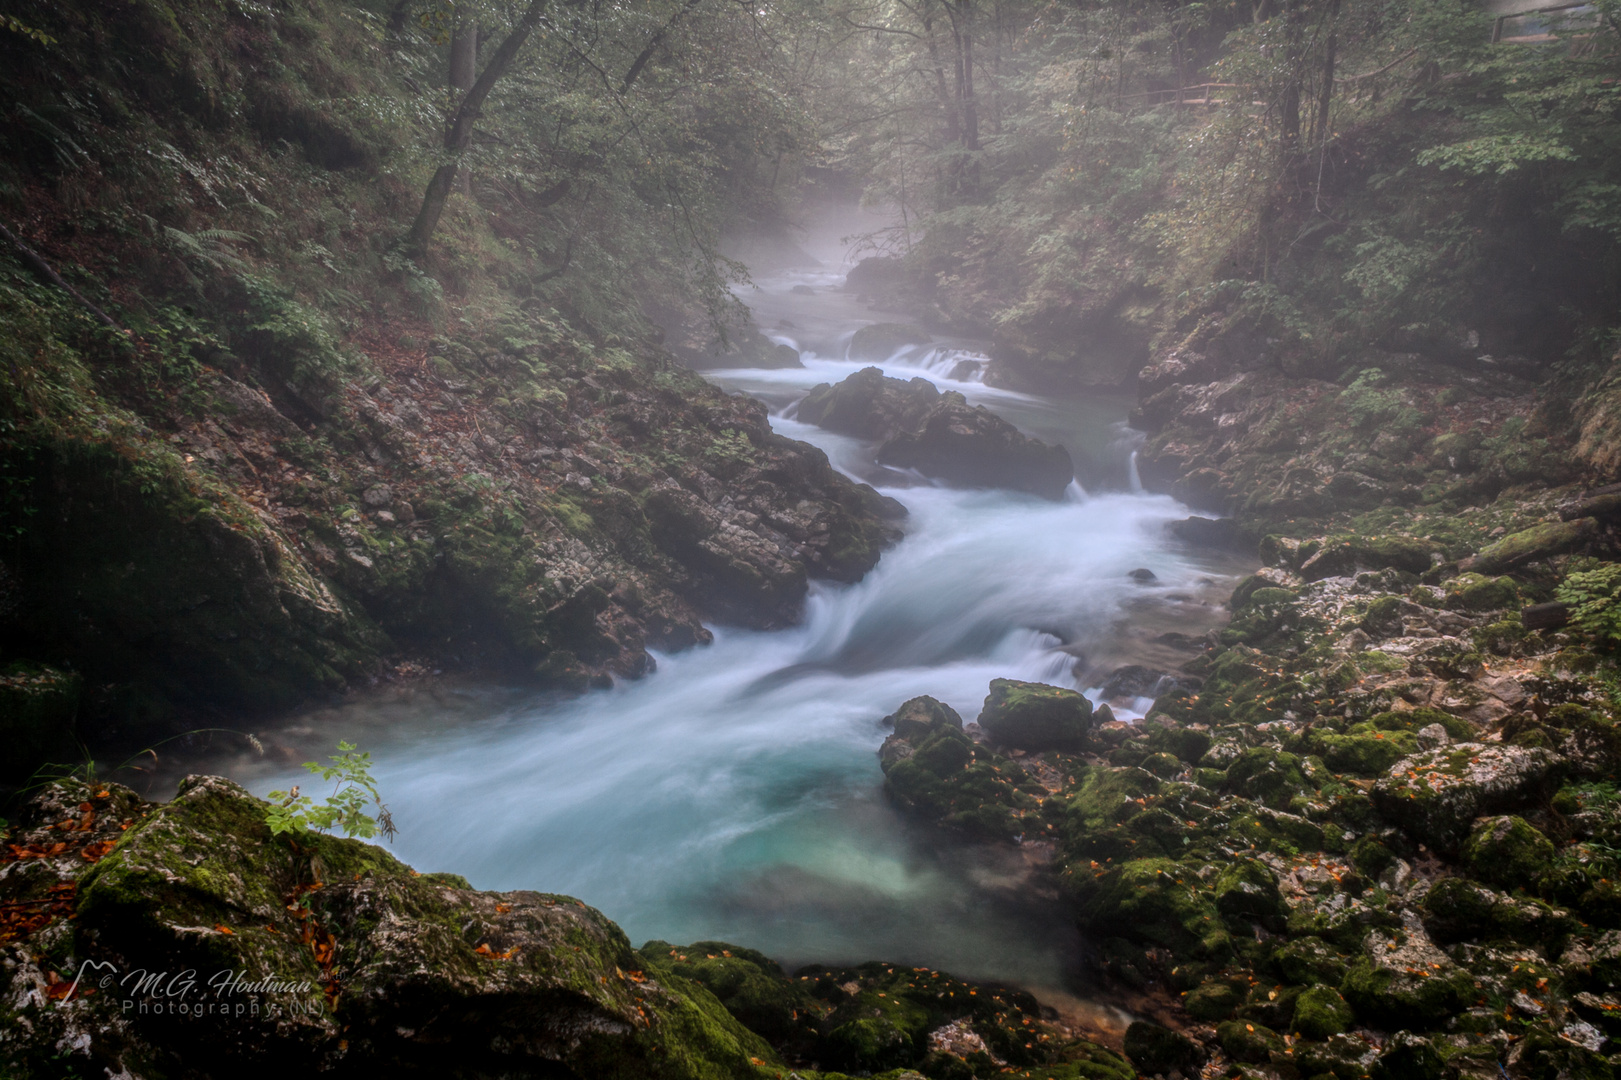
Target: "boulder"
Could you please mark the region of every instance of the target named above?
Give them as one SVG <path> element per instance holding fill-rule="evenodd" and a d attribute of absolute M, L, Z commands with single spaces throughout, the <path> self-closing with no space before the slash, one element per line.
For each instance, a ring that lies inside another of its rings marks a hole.
<path fill-rule="evenodd" d="M 893 728 L 896 737 L 916 742 L 921 740 L 941 728 L 949 728 L 961 731 L 963 726 L 960 715 L 948 705 L 928 696 L 920 696 L 908 700 L 894 713 L 882 719 L 883 726 Z"/>
<path fill-rule="evenodd" d="M 1422 921 L 1433 940 L 1448 945 L 1465 941 L 1497 941 L 1518 943 L 1547 940 L 1569 929 L 1566 913 L 1552 908 L 1538 900 L 1510 896 L 1462 877 L 1447 877 L 1437 882 L 1425 893 L 1421 910 Z"/>
<path fill-rule="evenodd" d="M 1444 853 L 1455 853 L 1464 840 L 1474 819 L 1483 814 L 1506 811 L 1533 803 L 1550 793 L 1561 775 L 1561 761 L 1545 749 L 1467 742 L 1420 752 L 1397 762 L 1375 785 L 1371 792 L 1375 807 L 1386 818 L 1400 825 L 1412 836 Z"/>
<path fill-rule="evenodd" d="M 852 374 L 836 385 L 820 384 L 812 388 L 799 404 L 796 416 L 798 420 L 834 431 L 876 441 L 885 439 L 899 432 L 920 427 L 929 413 L 943 398 L 935 386 L 926 379 L 916 378 L 908 381 L 886 377 L 878 367 L 869 367 Z"/>
<path fill-rule="evenodd" d="M 1078 692 L 1042 684 L 997 678 L 991 682 L 978 722 L 995 743 L 1024 750 L 1078 750 L 1086 745 L 1093 724 L 1092 703 Z"/>
<path fill-rule="evenodd" d="M 1124 1052 L 1141 1073 L 1146 1075 L 1167 1074 L 1175 1070 L 1187 1075 L 1195 1075 L 1207 1056 L 1202 1046 L 1186 1036 L 1163 1026 L 1139 1020 L 1129 1024 L 1124 1037 Z"/>
<path fill-rule="evenodd" d="M 1553 555 L 1569 552 L 1586 546 L 1598 536 L 1600 528 L 1596 519 L 1587 517 L 1571 521 L 1545 523 L 1506 536 L 1459 564 L 1461 570 L 1484 574 L 1493 574 Z"/>
<path fill-rule="evenodd" d="M 1193 516 L 1185 519 L 1169 523 L 1165 528 L 1178 539 L 1193 546 L 1222 550 L 1253 552 L 1255 546 L 1253 541 L 1245 535 L 1233 519 L 1215 519 Z"/>
<path fill-rule="evenodd" d="M 1431 554 L 1437 547 L 1426 542 L 1406 537 L 1356 537 L 1325 542 L 1300 566 L 1300 573 L 1309 582 L 1337 576 L 1347 576 L 1362 570 L 1378 570 L 1390 568 L 1416 574 L 1429 570 L 1432 563 Z"/>
<path fill-rule="evenodd" d="M 299 1075 L 340 1069 L 347 1074 L 570 1075 L 601 1077 L 757 1077 L 756 1064 L 776 1063 L 775 1052 L 696 983 L 668 975 L 634 950 L 616 925 L 573 898 L 527 891 L 477 892 L 453 875 L 418 874 L 375 845 L 318 834 L 273 836 L 266 822 L 267 805 L 224 778 L 193 776 L 167 805 L 144 804 L 119 789 L 96 791 L 82 784 L 58 803 L 83 797 L 87 819 L 123 828 L 88 854 L 67 853 L 85 871 L 69 901 L 76 917 L 61 942 L 91 974 L 73 996 L 22 991 L 52 981 L 29 962 L 5 971 L 10 1059 L 51 1061 L 34 1075 L 64 1075 L 62 1023 L 71 1024 L 71 1064 L 83 1075 Z M 11 874 L 0 885 L 10 902 L 25 875 Z M 141 983 L 140 972 L 186 972 Z M 29 860 L 31 875 L 41 874 L 45 860 Z"/>
<path fill-rule="evenodd" d="M 1519 816 L 1498 816 L 1482 819 L 1476 823 L 1462 850 L 1464 864 L 1475 877 L 1503 888 L 1528 888 L 1550 868 L 1555 854 L 1553 842 Z"/>
<path fill-rule="evenodd" d="M 966 487 L 1011 488 L 1055 500 L 1061 499 L 1073 477 L 1073 465 L 1067 449 L 1026 437 L 1015 426 L 983 407 L 970 407 L 957 395 L 947 395 L 929 411 L 920 429 L 898 432 L 879 447 L 878 461 L 901 468 L 914 468 L 925 475 Z"/>
<path fill-rule="evenodd" d="M 910 345 L 922 345 L 931 342 L 931 336 L 921 328 L 913 325 L 893 323 L 877 323 L 862 327 L 856 331 L 850 343 L 847 357 L 851 360 L 886 360 L 900 349 Z"/>
<path fill-rule="evenodd" d="M 845 289 L 868 293 L 896 288 L 905 284 L 909 276 L 902 260 L 898 258 L 876 256 L 863 259 L 846 274 Z"/>
<path fill-rule="evenodd" d="M 1329 986 L 1317 985 L 1307 989 L 1296 999 L 1291 1026 L 1295 1033 L 1309 1039 L 1320 1040 L 1347 1030 L 1353 1021 L 1352 1009 L 1337 990 Z"/>
<path fill-rule="evenodd" d="M 1409 930 L 1394 937 L 1380 931 L 1371 932 L 1363 942 L 1363 954 L 1348 970 L 1338 989 L 1363 1024 L 1390 1029 L 1413 1025 L 1428 1027 L 1438 1025 L 1448 1017 L 1460 1012 L 1477 998 L 1473 977 L 1427 939 L 1426 935 Z"/>

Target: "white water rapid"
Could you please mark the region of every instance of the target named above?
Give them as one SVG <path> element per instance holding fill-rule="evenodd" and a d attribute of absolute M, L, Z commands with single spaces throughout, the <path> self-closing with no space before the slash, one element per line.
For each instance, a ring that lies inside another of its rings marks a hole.
<path fill-rule="evenodd" d="M 494 688 L 438 687 L 390 694 L 314 714 L 276 735 L 312 758 L 346 737 L 374 752 L 376 778 L 400 828 L 394 852 L 420 869 L 458 871 L 482 889 L 529 888 L 578 896 L 621 924 L 633 941 L 720 939 L 756 947 L 789 963 L 880 960 L 940 966 L 959 975 L 1058 988 L 1076 941 L 1052 898 L 1032 889 L 1026 871 L 1042 852 L 947 843 L 905 822 L 885 803 L 876 751 L 885 734 L 878 720 L 915 694 L 936 695 L 973 720 L 992 678 L 1003 676 L 1087 687 L 1073 670 L 1101 673 L 1122 662 L 1181 662 L 1154 637 L 1170 630 L 1196 634 L 1213 624 L 1236 565 L 1174 544 L 1163 526 L 1189 512 L 1169 498 L 1127 491 L 1122 398 L 1052 403 L 984 386 L 978 353 L 920 350 L 882 364 L 894 376 L 924 375 L 1048 438 L 1063 438 L 1091 478 L 1111 479 L 1115 490 L 1087 495 L 1078 485 L 1059 503 L 1007 492 L 950 490 L 872 466 L 870 447 L 778 416 L 777 430 L 822 446 L 837 466 L 880 485 L 909 508 L 906 538 L 858 585 L 815 584 L 800 627 L 766 634 L 717 627 L 714 645 L 659 657 L 651 676 L 572 700 Z M 840 347 L 860 322 L 882 319 L 833 289 L 842 269 L 784 271 L 747 297 L 760 320 L 782 339 L 826 348 L 835 358 L 806 355 L 804 370 L 716 372 L 723 386 L 759 394 L 780 414 L 814 383 L 839 379 L 864 365 L 844 360 Z M 226 767 L 260 794 L 304 775 L 236 759 Z M 1141 566 L 1157 578 L 1144 586 L 1126 576 Z"/>

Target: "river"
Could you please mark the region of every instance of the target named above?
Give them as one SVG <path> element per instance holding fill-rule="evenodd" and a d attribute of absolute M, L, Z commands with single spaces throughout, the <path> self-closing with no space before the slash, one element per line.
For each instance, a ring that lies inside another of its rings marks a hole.
<path fill-rule="evenodd" d="M 885 802 L 876 750 L 886 734 L 878 720 L 912 695 L 931 694 L 973 720 L 993 677 L 1011 677 L 1085 688 L 1120 662 L 1176 663 L 1175 651 L 1153 640 L 1167 630 L 1197 633 L 1220 620 L 1219 607 L 1241 566 L 1170 540 L 1164 525 L 1189 513 L 1170 498 L 1130 491 L 1124 396 L 1051 402 L 986 386 L 971 344 L 951 356 L 926 348 L 882 363 L 893 376 L 923 375 L 1072 450 L 1092 492 L 1076 484 L 1062 503 L 1001 491 L 951 490 L 874 466 L 869 446 L 791 420 L 792 405 L 813 383 L 836 380 L 864 365 L 843 360 L 842 344 L 862 322 L 883 320 L 837 289 L 845 268 L 835 264 L 765 273 L 746 297 L 763 329 L 808 351 L 803 369 L 716 372 L 717 383 L 767 400 L 779 432 L 819 445 L 840 469 L 878 485 L 909 508 L 906 535 L 858 585 L 813 584 L 802 626 L 768 633 L 716 627 L 712 646 L 658 657 L 655 674 L 574 700 L 487 685 L 434 684 L 365 697 L 297 719 L 275 735 L 313 758 L 344 737 L 374 752 L 376 778 L 399 827 L 394 853 L 420 869 L 459 872 L 484 889 L 535 889 L 578 896 L 619 922 L 633 941 L 722 939 L 761 949 L 787 963 L 883 960 L 944 968 L 964 977 L 1008 980 L 1051 993 L 1072 985 L 1078 942 L 1053 897 L 1031 886 L 1029 870 L 1042 851 L 950 843 L 908 824 Z M 209 762 L 261 793 L 301 780 L 283 764 L 239 758 Z M 1141 566 L 1157 577 L 1145 587 L 1127 576 Z"/>

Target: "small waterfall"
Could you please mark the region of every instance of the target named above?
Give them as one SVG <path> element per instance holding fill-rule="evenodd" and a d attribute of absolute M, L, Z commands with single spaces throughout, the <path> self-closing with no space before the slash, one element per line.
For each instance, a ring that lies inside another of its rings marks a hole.
<path fill-rule="evenodd" d="M 1128 460 L 1128 477 L 1129 489 L 1132 493 L 1140 494 L 1144 491 L 1138 468 L 1138 450 L 1132 450 Z"/>

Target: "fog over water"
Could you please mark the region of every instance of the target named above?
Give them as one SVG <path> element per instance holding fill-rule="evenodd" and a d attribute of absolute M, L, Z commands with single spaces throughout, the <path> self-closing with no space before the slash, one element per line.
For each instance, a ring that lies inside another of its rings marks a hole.
<path fill-rule="evenodd" d="M 620 923 L 633 941 L 721 939 L 756 947 L 790 964 L 881 959 L 944 968 L 964 977 L 1012 979 L 1033 987 L 1059 987 L 1078 944 L 1051 896 L 1031 887 L 1028 869 L 1047 854 L 1037 842 L 1013 849 L 952 844 L 906 823 L 885 803 L 876 751 L 886 733 L 878 721 L 912 695 L 933 694 L 973 720 L 992 678 L 1011 677 L 1087 688 L 1118 662 L 1179 662 L 1155 637 L 1169 630 L 1197 634 L 1220 619 L 1216 608 L 1242 566 L 1172 542 L 1163 526 L 1189 512 L 1170 498 L 1129 491 L 1124 397 L 1052 403 L 981 383 L 983 356 L 968 343 L 906 352 L 881 364 L 891 376 L 923 376 L 1072 449 L 1093 492 L 1074 484 L 1062 503 L 1009 492 L 952 490 L 872 465 L 872 447 L 798 423 L 786 415 L 807 389 L 864 367 L 841 350 L 859 324 L 887 319 L 837 289 L 847 267 L 828 263 L 761 272 L 745 298 L 766 331 L 807 351 L 804 369 L 714 372 L 716 382 L 766 399 L 779 432 L 819 445 L 838 467 L 899 499 L 910 511 L 905 539 L 858 585 L 813 584 L 802 626 L 769 634 L 717 627 L 713 646 L 657 657 L 658 670 L 647 678 L 572 700 L 497 687 L 440 685 L 382 694 L 310 715 L 271 735 L 292 757 L 213 761 L 260 793 L 308 778 L 285 763 L 328 753 L 338 737 L 353 739 L 375 754 L 375 777 L 400 826 L 394 852 L 421 870 L 454 870 L 484 889 L 525 888 L 576 895 Z M 1158 578 L 1144 587 L 1126 576 L 1140 566 Z"/>

